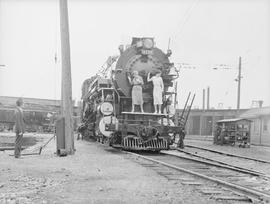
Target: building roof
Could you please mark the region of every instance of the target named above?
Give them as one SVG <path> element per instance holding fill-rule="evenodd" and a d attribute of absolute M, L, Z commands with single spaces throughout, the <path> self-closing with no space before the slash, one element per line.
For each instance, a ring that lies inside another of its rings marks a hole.
<path fill-rule="evenodd" d="M 270 116 L 270 107 L 264 107 L 260 108 L 253 108 L 248 110 L 239 116 L 242 118 L 256 118 L 262 116 Z"/>
<path fill-rule="evenodd" d="M 233 122 L 244 121 L 248 121 L 252 122 L 250 120 L 243 118 L 234 118 L 230 119 L 225 119 L 217 121 L 219 123 Z"/>
<path fill-rule="evenodd" d="M 61 105 L 61 101 L 59 100 L 43 99 L 33 98 L 29 98 L 23 97 L 23 100 L 25 104 L 39 105 L 48 106 L 59 106 Z M 21 97 L 2 96 L 0 96 L 0 103 L 4 105 L 11 105 L 15 106 L 17 99 Z"/>
<path fill-rule="evenodd" d="M 31 111 L 48 112 L 58 112 L 60 111 L 61 101 L 59 100 L 46 99 L 32 98 L 27 98 L 23 97 L 23 103 L 24 101 L 23 109 L 27 111 Z M 16 101 L 17 101 L 19 97 L 4 96 L 0 96 L 0 110 L 7 109 L 14 109 L 16 106 Z M 76 111 L 76 106 L 74 106 L 75 102 L 76 101 L 72 101 L 73 105 L 73 107 Z"/>

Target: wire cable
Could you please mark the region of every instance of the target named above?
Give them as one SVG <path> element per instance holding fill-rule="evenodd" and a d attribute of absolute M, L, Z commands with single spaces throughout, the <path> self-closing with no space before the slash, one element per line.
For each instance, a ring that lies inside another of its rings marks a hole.
<path fill-rule="evenodd" d="M 194 0 L 193 2 L 185 12 L 182 18 L 183 19 L 182 24 L 181 23 L 179 27 L 178 25 L 178 27 L 175 33 L 176 33 L 173 38 L 176 40 L 177 38 L 178 40 L 180 36 L 182 36 L 184 29 L 184 28 L 191 16 L 192 12 L 199 2 L 199 0 Z"/>

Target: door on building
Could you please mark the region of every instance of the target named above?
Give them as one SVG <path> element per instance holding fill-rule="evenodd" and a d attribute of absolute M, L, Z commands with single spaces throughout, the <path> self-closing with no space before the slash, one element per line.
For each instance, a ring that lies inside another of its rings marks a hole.
<path fill-rule="evenodd" d="M 211 116 L 206 116 L 205 121 L 206 119 L 205 123 L 206 122 L 204 134 L 207 135 L 212 135 L 212 131 L 213 121 L 213 117 Z"/>
<path fill-rule="evenodd" d="M 262 118 L 262 127 L 261 142 L 262 145 L 270 146 L 270 116 L 266 116 Z"/>
<path fill-rule="evenodd" d="M 191 133 L 193 135 L 199 135 L 200 133 L 200 116 L 192 116 L 193 126 Z"/>

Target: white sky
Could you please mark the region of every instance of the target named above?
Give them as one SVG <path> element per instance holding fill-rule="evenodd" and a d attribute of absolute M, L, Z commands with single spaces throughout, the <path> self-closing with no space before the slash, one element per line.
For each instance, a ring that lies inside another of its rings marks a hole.
<path fill-rule="evenodd" d="M 176 63 L 189 63 L 197 67 L 194 69 L 182 69 L 179 81 L 179 90 L 180 104 L 183 104 L 189 91 L 196 92 L 195 106 L 202 107 L 202 89 L 211 86 L 210 107 L 217 107 L 219 103 L 223 103 L 224 108 L 230 107 L 236 108 L 237 83 L 233 80 L 237 77 L 238 56 L 242 56 L 243 62 L 243 74 L 241 94 L 241 108 L 249 108 L 252 100 L 264 100 L 264 105 L 270 106 L 270 58 L 270 0 L 192 0 L 178 1 L 148 0 L 146 4 L 143 0 L 99 0 L 86 1 L 80 0 L 69 0 L 69 13 L 73 96 L 76 100 L 80 99 L 82 81 L 95 74 L 108 57 L 119 53 L 117 47 L 121 44 L 129 44 L 133 36 L 141 37 L 146 36 L 154 37 L 158 47 L 166 51 L 168 44 L 168 39 L 171 38 L 171 48 L 173 52 L 171 60 Z M 54 60 L 55 52 L 60 60 L 59 6 L 58 0 L 0 0 L 0 63 L 7 67 L 0 67 L 0 96 L 18 96 L 56 99 L 60 99 L 61 75 L 61 66 L 59 60 L 56 65 Z M 215 64 L 229 64 L 234 69 L 226 69 L 212 70 Z"/>

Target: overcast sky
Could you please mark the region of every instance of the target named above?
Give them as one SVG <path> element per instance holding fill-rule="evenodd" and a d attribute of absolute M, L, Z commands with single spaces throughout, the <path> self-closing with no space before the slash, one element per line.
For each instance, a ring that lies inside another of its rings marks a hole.
<path fill-rule="evenodd" d="M 155 38 L 156 46 L 166 51 L 168 46 L 168 41 L 171 37 L 170 47 L 172 51 L 171 61 L 175 63 L 188 63 L 197 68 L 193 69 L 181 69 L 181 75 L 179 79 L 179 94 L 180 104 L 183 104 L 189 91 L 196 93 L 196 99 L 193 106 L 202 106 L 202 89 L 210 86 L 210 106 L 217 108 L 219 103 L 223 103 L 224 108 L 231 107 L 236 109 L 237 84 L 235 80 L 238 73 L 238 57 L 242 56 L 243 77 L 241 91 L 241 108 L 247 108 L 251 106 L 252 100 L 263 100 L 265 106 L 270 106 L 270 4 L 269 0 L 189 0 L 184 1 L 178 0 L 165 1 L 159 0 L 140 1 L 136 0 L 99 0 L 86 1 L 80 0 L 69 0 L 69 14 L 72 74 L 73 98 L 79 100 L 81 96 L 81 85 L 83 80 L 95 74 L 105 61 L 108 56 L 118 54 L 118 45 L 123 44 L 129 44 L 133 36 L 141 37 L 150 36 Z M 0 0 L 0 63 L 6 67 L 0 67 L 0 96 L 18 96 L 39 98 L 60 99 L 61 78 L 59 16 L 59 4 L 57 0 Z M 231 69 L 213 69 L 218 64 L 228 64 Z M 55 64 L 55 53 L 59 59 Z"/>

